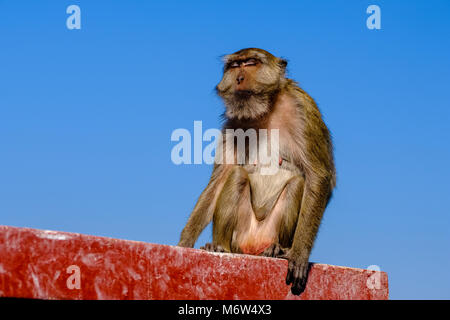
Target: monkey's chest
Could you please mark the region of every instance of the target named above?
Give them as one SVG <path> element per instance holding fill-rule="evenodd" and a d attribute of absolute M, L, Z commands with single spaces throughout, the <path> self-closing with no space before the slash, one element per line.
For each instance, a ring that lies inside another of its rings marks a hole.
<path fill-rule="evenodd" d="M 277 173 L 273 175 L 263 175 L 259 172 L 249 173 L 250 191 L 252 207 L 257 220 L 263 220 L 271 213 L 269 212 L 276 203 L 286 183 L 294 174 L 290 171 L 282 169 L 279 169 Z"/>
<path fill-rule="evenodd" d="M 262 175 L 259 171 L 249 173 L 249 184 L 250 188 L 247 203 L 242 204 L 238 214 L 238 220 L 237 227 L 233 236 L 235 244 L 243 253 L 252 254 L 259 254 L 272 244 L 278 241 L 278 236 L 282 217 L 284 212 L 283 207 L 283 191 L 288 180 L 295 175 L 293 172 L 288 170 L 280 169 L 275 175 Z"/>

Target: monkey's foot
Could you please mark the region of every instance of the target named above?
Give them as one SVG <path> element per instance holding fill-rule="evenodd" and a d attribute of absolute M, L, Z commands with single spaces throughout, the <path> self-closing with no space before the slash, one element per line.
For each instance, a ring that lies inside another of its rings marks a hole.
<path fill-rule="evenodd" d="M 205 250 L 211 252 L 225 252 L 225 250 L 222 246 L 211 243 L 206 243 L 204 246 L 200 247 L 200 249 Z"/>
<path fill-rule="evenodd" d="M 305 290 L 308 276 L 311 265 L 307 260 L 305 261 L 297 260 L 288 258 L 289 261 L 288 266 L 288 271 L 286 279 L 286 285 L 292 284 L 291 291 L 293 295 L 299 295 Z"/>
<path fill-rule="evenodd" d="M 287 251 L 287 250 L 279 245 L 280 244 L 276 243 L 274 244 L 273 244 L 264 250 L 261 254 L 262 256 L 278 258 L 285 258 L 284 254 L 285 255 Z"/>

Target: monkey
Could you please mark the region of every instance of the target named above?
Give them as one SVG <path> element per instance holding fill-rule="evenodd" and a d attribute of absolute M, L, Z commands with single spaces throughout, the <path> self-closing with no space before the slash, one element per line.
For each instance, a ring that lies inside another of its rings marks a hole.
<path fill-rule="evenodd" d="M 277 57 L 262 49 L 248 48 L 224 56 L 223 75 L 215 90 L 225 104 L 223 134 L 228 129 L 277 129 L 279 134 L 279 154 L 278 169 L 274 175 L 262 175 L 263 164 L 249 162 L 249 152 L 245 150 L 245 161 L 241 163 L 222 161 L 215 162 L 209 183 L 201 194 L 181 234 L 178 246 L 193 247 L 202 230 L 212 221 L 213 227 L 212 243 L 208 243 L 200 248 L 208 251 L 249 254 L 288 259 L 286 284 L 291 286 L 291 293 L 299 296 L 305 289 L 310 266 L 309 257 L 324 213 L 336 184 L 336 174 L 331 135 L 314 100 L 293 80 L 286 76 L 287 59 Z M 228 145 L 233 150 L 235 159 L 241 153 L 235 147 Z M 225 150 L 228 140 L 223 137 Z M 216 158 L 221 156 L 216 151 Z"/>

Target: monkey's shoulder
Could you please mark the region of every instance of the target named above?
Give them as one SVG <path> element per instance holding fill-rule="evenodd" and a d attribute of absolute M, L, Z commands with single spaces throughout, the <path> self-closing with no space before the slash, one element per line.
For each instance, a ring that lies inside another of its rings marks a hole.
<path fill-rule="evenodd" d="M 284 89 L 285 96 L 289 97 L 292 104 L 299 110 L 303 112 L 310 113 L 319 114 L 320 116 L 320 111 L 315 100 L 302 88 L 299 85 L 295 80 L 290 79 L 286 79 L 286 83 Z"/>

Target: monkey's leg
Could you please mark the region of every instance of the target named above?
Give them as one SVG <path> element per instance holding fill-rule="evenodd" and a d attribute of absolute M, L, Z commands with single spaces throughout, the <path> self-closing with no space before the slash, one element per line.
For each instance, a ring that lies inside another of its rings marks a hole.
<path fill-rule="evenodd" d="M 222 189 L 229 171 L 229 166 L 223 165 L 215 165 L 210 181 L 208 185 L 199 198 L 195 207 L 190 216 L 188 221 L 181 234 L 179 244 L 177 245 L 185 247 L 193 247 L 198 237 L 204 228 L 209 224 L 213 217 L 213 215 L 216 205 L 217 199 Z"/>
<path fill-rule="evenodd" d="M 242 205 L 242 203 L 247 203 L 247 207 L 251 209 L 251 205 L 249 195 L 249 180 L 247 171 L 240 166 L 236 166 L 231 169 L 219 196 L 213 218 L 213 243 L 204 245 L 206 250 L 210 249 L 217 252 L 237 252 L 237 249 L 232 247 L 233 232 L 235 228 L 238 218 L 239 210 L 247 210 Z"/>
<path fill-rule="evenodd" d="M 300 176 L 294 176 L 288 180 L 274 206 L 270 215 L 275 215 L 280 211 L 282 218 L 280 224 L 278 238 L 278 242 L 273 244 L 262 253 L 263 256 L 285 258 L 288 249 L 291 245 L 296 226 L 302 198 L 304 186 L 304 179 Z"/>

